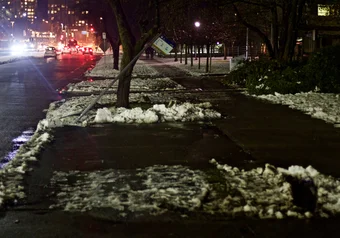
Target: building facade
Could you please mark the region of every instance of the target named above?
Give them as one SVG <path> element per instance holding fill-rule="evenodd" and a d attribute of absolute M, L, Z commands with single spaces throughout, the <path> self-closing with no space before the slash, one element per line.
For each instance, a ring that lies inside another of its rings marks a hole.
<path fill-rule="evenodd" d="M 89 33 L 91 26 L 88 22 L 86 16 L 90 12 L 85 10 L 79 10 L 82 8 L 80 7 L 81 1 L 79 0 L 48 0 L 48 19 L 53 25 L 54 30 L 57 34 L 61 42 L 66 42 L 69 38 L 74 38 L 81 41 L 85 43 L 89 37 Z"/>

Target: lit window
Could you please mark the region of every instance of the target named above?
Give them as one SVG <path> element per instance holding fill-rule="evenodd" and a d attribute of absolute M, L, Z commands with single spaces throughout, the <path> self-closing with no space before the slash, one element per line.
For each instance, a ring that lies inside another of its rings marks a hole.
<path fill-rule="evenodd" d="M 329 16 L 329 14 L 330 10 L 328 6 L 324 5 L 318 4 L 318 16 Z"/>

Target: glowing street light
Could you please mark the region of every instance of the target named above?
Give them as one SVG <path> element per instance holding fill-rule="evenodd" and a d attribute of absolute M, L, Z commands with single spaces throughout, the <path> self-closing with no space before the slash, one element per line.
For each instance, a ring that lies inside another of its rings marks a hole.
<path fill-rule="evenodd" d="M 199 21 L 196 21 L 194 24 L 197 29 L 199 28 L 201 24 L 200 23 Z M 194 48 L 195 60 L 197 60 L 196 47 L 197 47 L 195 44 Z M 196 34 L 198 33 L 194 32 L 194 38 L 196 38 Z M 199 63 L 199 67 L 200 69 L 200 65 Z"/>

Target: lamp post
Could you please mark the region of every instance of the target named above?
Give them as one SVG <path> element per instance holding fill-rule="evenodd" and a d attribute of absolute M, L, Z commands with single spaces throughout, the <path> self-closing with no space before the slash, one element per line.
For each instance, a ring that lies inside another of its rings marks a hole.
<path fill-rule="evenodd" d="M 11 20 L 11 25 L 12 29 L 11 27 L 12 32 L 11 36 L 12 35 L 13 38 L 14 36 L 14 23 L 16 22 L 12 21 Z"/>
<path fill-rule="evenodd" d="M 86 39 L 85 40 L 86 44 L 87 44 L 89 32 L 88 34 L 88 23 L 86 23 Z"/>
<path fill-rule="evenodd" d="M 195 39 L 196 41 L 197 33 L 198 28 L 199 30 L 200 25 L 201 25 L 199 21 L 196 21 L 194 24 L 197 30 L 195 32 Z M 195 60 L 197 60 L 197 54 L 196 53 L 197 49 L 197 45 L 195 43 L 195 49 L 194 47 L 195 55 Z"/>

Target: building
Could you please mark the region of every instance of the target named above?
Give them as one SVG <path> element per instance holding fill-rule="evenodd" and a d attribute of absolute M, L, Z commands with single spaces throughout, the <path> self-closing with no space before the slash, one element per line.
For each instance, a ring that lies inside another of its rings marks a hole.
<path fill-rule="evenodd" d="M 340 5 L 337 1 L 329 0 L 317 0 L 308 5 L 307 10 L 309 14 L 302 27 L 303 31 L 303 35 L 302 39 L 303 43 L 303 51 L 306 53 L 311 53 L 321 48 L 332 45 L 339 44 L 340 42 Z"/>
<path fill-rule="evenodd" d="M 86 15 L 90 12 L 82 9 L 80 13 L 80 0 L 48 0 L 48 19 L 53 25 L 54 31 L 58 34 L 60 41 L 65 42 L 71 38 L 75 38 L 80 41 L 84 43 L 88 40 L 91 27 L 87 19 Z"/>
<path fill-rule="evenodd" d="M 0 2 L 1 8 L 5 8 L 7 9 L 10 16 L 10 20 L 13 20 L 23 18 L 27 18 L 28 22 L 33 23 L 36 15 L 37 4 L 37 0 L 0 0 Z"/>
<path fill-rule="evenodd" d="M 2 27 L 0 30 L 1 36 L 0 36 L 2 40 L 23 40 L 29 36 L 29 30 L 34 22 L 36 18 L 37 0 L 0 0 L 1 22 Z"/>

